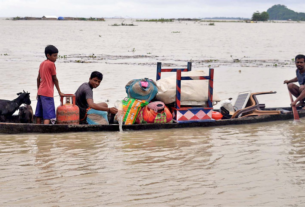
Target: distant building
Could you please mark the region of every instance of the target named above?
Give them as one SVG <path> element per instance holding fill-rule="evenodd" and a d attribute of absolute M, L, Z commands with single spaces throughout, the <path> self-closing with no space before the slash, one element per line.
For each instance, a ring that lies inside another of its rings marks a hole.
<path fill-rule="evenodd" d="M 42 19 L 45 20 L 58 20 L 58 17 L 56 16 L 43 16 Z"/>

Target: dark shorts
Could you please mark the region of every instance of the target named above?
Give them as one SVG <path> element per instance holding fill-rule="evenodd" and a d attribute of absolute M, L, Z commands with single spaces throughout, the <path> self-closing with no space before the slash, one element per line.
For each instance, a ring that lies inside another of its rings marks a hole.
<path fill-rule="evenodd" d="M 53 97 L 39 96 L 38 95 L 38 100 L 36 108 L 35 116 L 38 117 L 45 119 L 43 120 L 55 119 L 56 117 L 55 110 L 55 106 Z"/>
<path fill-rule="evenodd" d="M 79 107 L 79 114 L 80 124 L 87 124 L 86 117 L 87 119 L 87 113 L 90 108 L 90 107 L 87 108 Z"/>

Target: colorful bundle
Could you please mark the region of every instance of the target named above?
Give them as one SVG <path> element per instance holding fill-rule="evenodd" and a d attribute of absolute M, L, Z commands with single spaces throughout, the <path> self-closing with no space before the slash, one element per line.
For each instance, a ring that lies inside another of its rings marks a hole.
<path fill-rule="evenodd" d="M 152 102 L 147 106 L 146 106 L 142 109 L 137 117 L 136 122 L 137 124 L 146 123 L 168 123 L 172 122 L 172 115 L 170 111 L 165 105 L 163 102 Z"/>
<path fill-rule="evenodd" d="M 134 124 L 138 114 L 142 107 L 146 106 L 149 103 L 144 100 L 139 100 L 131 98 L 125 98 L 122 102 L 124 114 L 123 123 L 124 121 L 125 125 L 129 125 Z"/>

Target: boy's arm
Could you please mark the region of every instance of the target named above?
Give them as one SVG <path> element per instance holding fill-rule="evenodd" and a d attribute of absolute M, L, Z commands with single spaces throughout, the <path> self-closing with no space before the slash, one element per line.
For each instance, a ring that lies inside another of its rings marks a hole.
<path fill-rule="evenodd" d="M 290 80 L 286 80 L 285 79 L 284 84 L 288 84 L 293 82 L 297 82 L 298 80 L 296 76 L 295 78 L 294 78 Z"/>
<path fill-rule="evenodd" d="M 62 95 L 63 97 L 64 93 L 62 93 L 59 86 L 59 82 L 56 75 L 54 75 L 53 74 L 52 79 L 58 92 L 61 97 Z"/>
<path fill-rule="evenodd" d="M 115 114 L 117 113 L 117 109 L 115 107 L 109 108 L 104 106 L 98 105 L 100 104 L 95 104 L 93 101 L 93 99 L 86 99 L 88 104 L 90 108 L 97 110 L 111 112 L 109 113 Z"/>
<path fill-rule="evenodd" d="M 37 91 L 36 100 L 38 100 L 38 92 L 40 84 L 40 73 L 38 73 L 37 82 Z"/>
<path fill-rule="evenodd" d="M 40 73 L 38 73 L 37 82 L 37 89 L 39 89 L 40 83 Z"/>

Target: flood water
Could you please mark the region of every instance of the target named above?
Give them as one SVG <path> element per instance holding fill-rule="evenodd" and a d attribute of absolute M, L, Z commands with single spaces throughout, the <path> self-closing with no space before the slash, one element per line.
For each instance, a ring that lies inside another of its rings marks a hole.
<path fill-rule="evenodd" d="M 236 126 L 150 131 L 47 134 L 0 135 L 0 206 L 303 206 L 305 201 L 304 191 L 305 155 L 305 136 L 303 124 L 296 124 L 292 121 L 279 121 L 267 123 Z M 37 93 L 36 82 L 39 64 L 44 60 L 44 47 L 49 44 L 54 44 L 59 50 L 59 54 L 64 57 L 57 60 L 56 65 L 60 87 L 64 93 L 74 93 L 79 85 L 88 80 L 91 72 L 97 70 L 104 74 L 104 79 L 99 88 L 94 89 L 94 102 L 108 101 L 110 105 L 125 97 L 125 85 L 130 79 L 146 77 L 156 79 L 156 63 L 161 62 L 166 66 L 185 67 L 188 61 L 193 61 L 193 70 L 215 68 L 214 91 L 220 99 L 235 98 L 239 92 L 246 91 L 259 92 L 276 90 L 276 94 L 262 96 L 259 100 L 268 107 L 281 107 L 289 105 L 289 97 L 283 81 L 295 77 L 295 67 L 292 60 L 298 53 L 304 53 L 305 43 L 299 36 L 305 32 L 303 23 L 261 23 L 257 24 L 237 23 L 215 23 L 214 27 L 205 22 L 187 22 L 159 23 L 133 22 L 136 26 L 110 26 L 115 23 L 120 24 L 123 20 L 110 19 L 103 22 L 62 21 L 16 21 L 0 20 L 0 73 L 0 99 L 14 99 L 21 90 L 30 91 L 33 109 L 36 105 L 35 94 Z M 59 106 L 59 99 L 55 90 L 55 104 Z M 131 23 L 131 19 L 124 22 Z"/>

